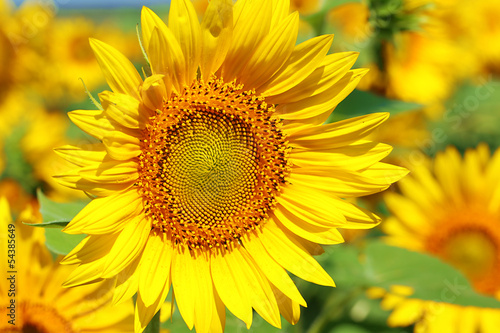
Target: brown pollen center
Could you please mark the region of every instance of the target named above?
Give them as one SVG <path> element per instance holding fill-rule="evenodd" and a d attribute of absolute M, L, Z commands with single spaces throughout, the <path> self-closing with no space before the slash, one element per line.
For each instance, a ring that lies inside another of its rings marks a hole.
<path fill-rule="evenodd" d="M 289 149 L 284 135 L 280 129 L 279 119 L 273 116 L 274 106 L 266 103 L 263 98 L 256 97 L 254 91 L 243 91 L 242 87 L 215 78 L 206 83 L 198 81 L 178 95 L 171 96 L 151 120 L 144 131 L 142 153 L 139 157 L 140 162 L 138 186 L 145 200 L 146 215 L 152 219 L 154 228 L 164 233 L 175 242 L 184 244 L 191 248 L 207 249 L 221 246 L 225 247 L 238 240 L 247 232 L 264 223 L 275 204 L 275 197 L 279 195 L 280 185 L 284 183 L 289 167 L 287 156 Z"/>

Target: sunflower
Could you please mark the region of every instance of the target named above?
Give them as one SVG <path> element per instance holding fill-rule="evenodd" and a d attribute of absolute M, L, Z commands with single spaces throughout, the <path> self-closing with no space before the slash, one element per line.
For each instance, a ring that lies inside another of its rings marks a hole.
<path fill-rule="evenodd" d="M 133 304 L 130 300 L 115 308 L 111 307 L 112 293 L 112 284 L 107 282 L 71 289 L 62 288 L 61 284 L 69 275 L 71 268 L 59 265 L 58 262 L 54 262 L 51 255 L 44 245 L 45 241 L 44 230 L 31 227 L 12 221 L 9 206 L 6 199 L 2 197 L 0 201 L 0 222 L 2 226 L 2 244 L 5 244 L 5 250 L 1 251 L 2 256 L 0 265 L 3 274 L 0 280 L 0 314 L 2 318 L 0 325 L 0 332 L 51 332 L 66 333 L 79 332 L 84 333 L 97 332 L 116 333 L 133 331 Z M 32 209 L 28 208 L 21 213 L 20 220 L 32 222 L 38 222 Z M 7 243 L 10 249 L 14 248 L 13 252 L 7 250 Z"/>
<path fill-rule="evenodd" d="M 136 315 L 136 332 L 141 332 L 161 306 L 171 286 L 180 312 L 189 328 L 196 327 L 197 332 L 222 331 L 225 324 L 225 307 L 251 327 L 253 309 L 274 326 L 280 327 L 280 313 L 291 323 L 298 321 L 300 306 L 307 305 L 286 271 L 313 283 L 334 287 L 334 282 L 311 255 L 322 252 L 320 244 L 337 244 L 343 240 L 336 228 L 371 228 L 380 222 L 376 216 L 342 199 L 381 191 L 406 174 L 406 169 L 378 162 L 392 150 L 389 146 L 363 139 L 387 118 L 388 114 L 373 114 L 326 125 L 322 124 L 336 105 L 353 89 L 366 70 L 349 70 L 356 58 L 356 53 L 327 54 L 333 37 L 323 35 L 295 46 L 299 18 L 297 13 L 290 14 L 288 1 L 242 1 L 212 0 L 200 24 L 190 0 L 176 0 L 171 3 L 168 28 L 149 8 L 142 11 L 142 44 L 146 52 L 151 74 L 143 80 L 129 61 L 112 47 L 96 40 L 90 42 L 112 91 L 99 93 L 102 110 L 79 110 L 69 113 L 73 123 L 101 141 L 90 146 L 65 146 L 56 151 L 77 166 L 75 170 L 57 177 L 61 183 L 96 196 L 63 230 L 69 234 L 89 234 L 63 261 L 67 264 L 79 264 L 65 285 L 73 286 L 116 277 L 115 302 L 127 299 L 137 292 Z"/>
<path fill-rule="evenodd" d="M 499 199 L 500 179 L 498 172 L 500 165 L 500 148 L 491 158 L 487 145 L 481 145 L 474 149 L 468 150 L 462 160 L 457 150 L 451 147 L 436 156 L 435 160 L 419 165 L 412 170 L 412 175 L 399 183 L 402 194 L 386 193 L 386 203 L 393 215 L 384 223 L 383 228 L 388 235 L 387 240 L 390 244 L 434 255 L 459 269 L 468 279 L 476 291 L 500 299 L 500 230 L 500 210 Z M 435 302 L 413 299 L 408 301 L 401 296 L 397 302 L 387 301 L 387 308 L 400 308 L 388 319 L 391 325 L 407 325 L 417 321 L 416 331 L 419 326 L 435 328 L 433 322 L 437 325 L 448 325 L 449 330 L 436 330 L 442 332 L 454 331 L 456 318 L 462 318 L 470 329 L 463 332 L 491 332 L 486 328 L 492 315 L 500 319 L 500 311 L 493 309 L 485 309 L 461 306 L 443 303 L 439 305 L 445 309 L 438 315 L 429 310 Z M 395 295 L 402 294 L 393 292 L 389 298 L 394 300 Z M 408 316 L 411 311 L 412 315 L 403 321 L 405 312 Z M 431 321 L 427 316 L 437 317 Z"/>
<path fill-rule="evenodd" d="M 46 85 L 39 88 L 44 96 L 49 96 L 47 103 L 51 103 L 55 100 L 68 100 L 73 101 L 82 99 L 82 81 L 75 79 L 81 77 L 89 91 L 93 91 L 105 83 L 99 70 L 99 66 L 88 43 L 88 36 L 94 35 L 107 41 L 113 41 L 114 45 L 119 45 L 126 56 L 134 60 L 138 60 L 141 56 L 136 47 L 131 46 L 133 40 L 132 33 L 125 33 L 121 31 L 114 25 L 106 22 L 97 24 L 81 15 L 69 18 L 58 18 L 53 20 L 48 31 L 51 40 L 46 57 L 46 64 L 41 82 Z"/>
<path fill-rule="evenodd" d="M 498 1 L 492 0 L 480 0 L 472 2 L 469 1 L 459 0 L 448 3 L 440 18 L 446 26 L 448 35 L 459 45 L 475 56 L 474 60 L 479 66 L 483 74 L 492 72 L 498 75 L 500 68 L 500 43 L 496 42 L 500 39 L 500 5 Z M 474 29 L 469 28 L 474 26 Z"/>
<path fill-rule="evenodd" d="M 52 176 L 55 170 L 62 172 L 73 168 L 72 164 L 59 158 L 53 151 L 53 147 L 67 143 L 66 133 L 70 124 L 66 116 L 61 112 L 49 111 L 35 99 L 29 99 L 32 95 L 20 89 L 11 89 L 0 102 L 0 188 L 2 182 L 12 180 L 21 185 L 26 195 L 33 196 L 37 187 L 43 187 L 49 197 L 59 200 L 66 200 L 85 197 L 85 195 L 63 186 L 56 182 Z M 47 130 L 50 126 L 51 135 L 47 135 Z M 15 210 L 20 205 L 16 204 Z"/>

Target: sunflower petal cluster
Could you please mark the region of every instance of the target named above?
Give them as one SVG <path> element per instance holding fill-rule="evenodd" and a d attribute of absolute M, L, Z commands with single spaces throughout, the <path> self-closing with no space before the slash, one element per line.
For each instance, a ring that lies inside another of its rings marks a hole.
<path fill-rule="evenodd" d="M 86 192 L 95 198 L 63 229 L 66 233 L 88 235 L 62 262 L 77 266 L 64 285 L 73 286 L 115 278 L 114 302 L 118 304 L 136 294 L 135 332 L 141 332 L 162 305 L 171 288 L 181 315 L 189 328 L 195 327 L 197 332 L 222 332 L 225 327 L 225 307 L 250 327 L 254 310 L 275 327 L 281 327 L 280 314 L 293 325 L 299 319 L 300 309 L 306 303 L 287 272 L 319 285 L 334 286 L 334 282 L 313 257 L 323 252 L 321 244 L 335 244 L 343 241 L 338 228 L 357 229 L 370 228 L 380 223 L 377 216 L 345 200 L 382 191 L 408 173 L 406 169 L 379 162 L 391 152 L 391 146 L 370 141 L 366 137 L 389 117 L 387 113 L 377 113 L 324 125 L 331 112 L 355 87 L 367 70 L 351 69 L 358 55 L 353 52 L 327 54 L 334 36 L 319 36 L 297 45 L 299 15 L 289 11 L 289 0 L 249 1 L 214 0 L 210 2 L 200 24 L 190 0 L 172 0 L 167 25 L 151 9 L 143 8 L 141 16 L 141 42 L 149 66 L 140 74 L 129 60 L 113 47 L 92 38 L 90 43 L 111 91 L 100 92 L 98 110 L 74 110 L 68 115 L 75 124 L 98 140 L 96 144 L 59 147 L 57 153 L 76 166 L 74 170 L 56 177 L 61 184 Z"/>

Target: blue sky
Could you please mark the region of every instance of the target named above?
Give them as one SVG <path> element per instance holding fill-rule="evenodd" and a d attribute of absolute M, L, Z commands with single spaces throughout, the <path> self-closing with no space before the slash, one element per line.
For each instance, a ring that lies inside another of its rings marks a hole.
<path fill-rule="evenodd" d="M 162 4 L 167 4 L 171 1 L 167 0 L 52 0 L 59 8 L 99 8 L 122 7 L 141 7 L 144 5 L 148 6 Z M 22 0 L 14 0 L 14 4 L 18 5 L 24 1 Z"/>

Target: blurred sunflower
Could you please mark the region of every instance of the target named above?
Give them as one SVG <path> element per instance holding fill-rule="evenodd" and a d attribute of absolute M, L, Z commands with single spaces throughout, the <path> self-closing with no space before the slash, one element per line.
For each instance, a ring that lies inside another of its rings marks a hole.
<path fill-rule="evenodd" d="M 60 18 L 54 19 L 49 28 L 48 33 L 51 39 L 46 58 L 47 65 L 43 68 L 43 85 L 39 90 L 47 99 L 46 103 L 53 103 L 56 99 L 61 104 L 60 100 L 77 101 L 85 97 L 80 77 L 84 82 L 88 90 L 92 91 L 105 84 L 88 41 L 88 36 L 95 36 L 106 41 L 112 41 L 115 46 L 119 47 L 126 56 L 133 61 L 143 58 L 135 46 L 131 47 L 133 39 L 131 34 L 124 33 L 114 25 L 106 22 L 98 24 L 84 17 Z"/>
<path fill-rule="evenodd" d="M 309 15 L 314 13 L 318 11 L 322 6 L 324 2 L 324 0 L 291 0 L 290 3 L 290 10 L 294 11 L 298 11 L 300 15 Z"/>
<path fill-rule="evenodd" d="M 136 332 L 141 332 L 161 306 L 171 286 L 180 312 L 189 328 L 195 327 L 198 332 L 221 332 L 225 324 L 225 307 L 251 327 L 253 309 L 274 326 L 280 327 L 280 312 L 290 323 L 296 323 L 304 300 L 285 270 L 316 284 L 334 286 L 333 281 L 311 255 L 323 252 L 320 245 L 343 242 L 337 228 L 369 228 L 378 224 L 380 218 L 340 198 L 361 196 L 381 191 L 406 174 L 406 169 L 378 162 L 390 153 L 391 147 L 363 139 L 387 118 L 389 114 L 373 114 L 326 125 L 322 125 L 336 105 L 353 89 L 366 70 L 349 70 L 358 55 L 352 52 L 327 55 L 333 37 L 323 35 L 295 46 L 299 19 L 297 12 L 289 15 L 289 1 L 240 1 L 212 0 L 200 24 L 191 1 L 176 0 L 171 3 L 168 26 L 147 7 L 142 10 L 142 44 L 147 53 L 152 75 L 143 80 L 126 57 L 105 43 L 91 39 L 91 44 L 111 90 L 99 94 L 103 110 L 78 110 L 70 113 L 71 120 L 102 143 L 78 147 L 66 146 L 57 150 L 59 154 L 77 166 L 76 170 L 56 177 L 61 183 L 97 196 L 63 229 L 68 233 L 85 233 L 89 235 L 63 261 L 67 264 L 79 264 L 67 281 L 67 287 L 116 277 L 115 302 L 126 299 L 138 292 L 136 307 Z"/>
<path fill-rule="evenodd" d="M 329 30 L 331 29 L 340 35 L 340 45 L 336 45 L 335 48 L 340 50 L 351 49 L 359 50 L 367 46 L 368 42 L 367 39 L 373 35 L 373 28 L 369 22 L 370 14 L 370 9 L 366 2 L 349 2 L 341 5 L 336 6 L 329 11 L 326 17 L 326 22 Z"/>
<path fill-rule="evenodd" d="M 487 0 L 469 1 L 461 0 L 449 2 L 441 0 L 440 2 L 446 4 L 446 9 L 441 11 L 440 19 L 446 26 L 448 34 L 453 41 L 475 56 L 475 60 L 483 73 L 500 73 L 500 41 L 500 3 L 495 0 Z"/>
<path fill-rule="evenodd" d="M 67 200 L 82 196 L 81 192 L 68 189 L 55 181 L 52 176 L 55 170 L 62 172 L 69 169 L 69 163 L 60 159 L 53 151 L 53 147 L 61 145 L 68 142 L 66 135 L 70 123 L 62 112 L 49 112 L 44 107 L 33 95 L 18 89 L 10 89 L 0 104 L 0 182 L 12 180 L 20 184 L 27 195 L 34 196 L 37 188 L 42 187 L 52 199 Z M 50 135 L 47 135 L 47 128 L 50 128 Z"/>
<path fill-rule="evenodd" d="M 416 0 L 386 1 L 371 0 L 361 3 L 349 3 L 333 8 L 327 17 L 327 29 L 336 33 L 341 40 L 337 45 L 342 50 L 348 48 L 361 52 L 366 56 L 360 59 L 361 64 L 370 68 L 370 72 L 361 82 L 359 88 L 363 90 L 370 90 L 393 99 L 422 104 L 427 117 L 437 117 L 444 111 L 443 102 L 452 95 L 457 84 L 478 73 L 479 64 L 469 47 L 464 45 L 462 36 L 451 34 L 448 19 L 458 7 L 455 2 L 436 0 Z M 466 30 L 474 30 L 469 23 Z M 476 6 L 475 2 L 470 2 L 470 6 Z"/>
<path fill-rule="evenodd" d="M 500 177 L 498 173 L 500 166 L 500 149 L 491 158 L 487 145 L 480 145 L 476 149 L 467 151 L 462 159 L 456 149 L 450 147 L 444 152 L 438 154 L 433 162 L 416 166 L 411 175 L 399 183 L 402 194 L 386 193 L 386 203 L 393 215 L 383 224 L 383 230 L 388 234 L 387 243 L 434 255 L 456 267 L 466 276 L 477 291 L 500 299 L 500 228 Z M 455 332 L 457 318 L 465 322 L 461 327 L 471 328 L 463 332 L 494 332 L 485 328 L 493 324 L 486 322 L 493 314 L 499 319 L 500 311 L 484 308 L 484 319 L 482 309 L 443 304 L 445 310 L 438 318 L 431 320 L 425 319 L 433 302 L 415 300 L 408 300 L 400 297 L 399 302 L 385 301 L 393 307 L 397 309 L 388 322 L 393 325 L 408 325 L 417 321 L 416 331 L 421 327 L 428 327 L 440 332 Z M 394 300 L 395 296 L 387 296 Z"/>
<path fill-rule="evenodd" d="M 112 293 L 112 283 L 107 282 L 70 289 L 62 288 L 61 284 L 67 277 L 71 269 L 53 262 L 51 254 L 45 247 L 44 230 L 27 226 L 20 223 L 12 222 L 9 207 L 5 198 L 0 198 L 0 222 L 2 226 L 2 244 L 5 244 L 5 250 L 1 251 L 1 266 L 3 276 L 0 280 L 0 314 L 2 318 L 0 325 L 0 332 L 56 332 L 60 333 L 81 332 L 104 332 L 108 333 L 133 332 L 133 305 L 131 300 L 116 307 L 111 307 Z M 20 220 L 32 222 L 38 222 L 32 209 L 27 209 L 20 215 Z M 13 270 L 18 271 L 15 275 L 15 296 L 10 295 L 11 283 L 10 279 Z M 7 252 L 7 240 L 15 239 L 15 255 Z M 11 301 L 15 299 L 15 318 L 9 316 Z M 7 266 L 8 260 L 14 258 L 14 269 Z M 9 238 L 6 230 L 13 230 L 14 238 Z M 15 326 L 7 322 L 14 319 Z M 8 258 L 8 254 L 14 256 Z"/>

